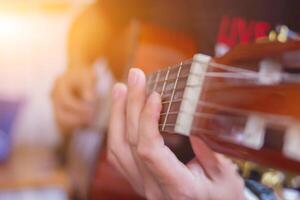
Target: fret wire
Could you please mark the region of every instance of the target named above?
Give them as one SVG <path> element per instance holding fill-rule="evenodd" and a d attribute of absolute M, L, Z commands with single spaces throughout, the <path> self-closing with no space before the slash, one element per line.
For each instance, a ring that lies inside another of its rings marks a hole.
<path fill-rule="evenodd" d="M 161 73 L 162 72 L 158 71 L 156 76 L 155 85 L 154 83 L 153 91 L 157 91 L 156 90 L 158 84 L 158 81 L 160 77 Z"/>
<path fill-rule="evenodd" d="M 169 75 L 170 71 L 170 67 L 168 67 L 168 70 L 166 74 L 164 83 L 163 84 L 162 90 L 160 95 L 163 96 L 166 85 Z M 164 130 L 164 129 L 163 128 L 163 130 Z"/>
<path fill-rule="evenodd" d="M 181 73 L 182 67 L 183 62 L 182 64 L 181 62 L 181 65 L 178 70 L 177 75 L 177 76 L 174 86 L 172 94 L 169 105 L 168 106 L 167 113 L 169 113 L 172 105 L 172 101 L 173 101 L 176 89 L 178 83 L 178 79 Z M 165 124 L 167 123 L 168 115 L 168 114 L 165 116 L 164 123 Z M 165 129 L 164 125 L 163 127 L 163 131 Z"/>
<path fill-rule="evenodd" d="M 166 85 L 170 71 L 169 67 L 165 77 L 163 84 L 162 90 L 160 95 L 163 96 Z"/>
<path fill-rule="evenodd" d="M 179 68 L 181 66 L 181 63 L 183 63 L 183 66 L 190 65 L 194 62 L 191 58 L 190 60 L 187 60 L 180 63 L 180 64 L 172 65 L 174 66 L 169 66 L 163 69 L 158 70 L 158 71 L 159 72 L 162 73 L 167 72 L 169 68 L 171 70 L 175 69 L 174 70 Z M 158 73 L 156 72 L 151 72 L 153 73 L 149 73 L 148 76 L 150 76 L 156 73 Z"/>
<path fill-rule="evenodd" d="M 172 94 L 173 89 L 167 89 L 169 90 L 165 90 L 164 96 L 162 96 L 162 99 L 165 95 L 169 95 Z M 177 88 L 175 91 L 175 92 L 179 92 L 182 91 L 182 92 L 187 88 L 185 87 L 179 87 L 181 88 Z M 172 93 L 167 93 L 167 92 L 171 92 Z"/>
<path fill-rule="evenodd" d="M 147 80 L 146 84 L 147 94 L 148 94 L 150 90 L 151 92 L 151 84 L 153 76 L 154 75 L 147 75 Z"/>
<path fill-rule="evenodd" d="M 162 83 L 165 81 L 163 80 L 157 80 L 157 82 L 155 81 L 148 83 L 149 85 Z M 179 80 L 184 79 L 189 77 L 189 75 L 183 75 L 185 76 L 181 76 L 180 75 Z M 176 78 L 171 78 L 173 79 L 168 79 L 168 82 L 176 81 Z"/>

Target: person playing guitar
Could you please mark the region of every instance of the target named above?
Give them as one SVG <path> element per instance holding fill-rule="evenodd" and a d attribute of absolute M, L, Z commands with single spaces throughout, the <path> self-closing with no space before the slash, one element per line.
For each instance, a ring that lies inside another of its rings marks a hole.
<path fill-rule="evenodd" d="M 269 17 L 259 9 L 254 9 L 259 3 L 248 2 L 254 13 L 246 14 L 242 5 L 237 1 L 231 3 L 232 7 L 236 7 L 235 13 L 227 12 L 225 3 L 221 1 L 204 4 L 200 1 L 181 2 L 165 1 L 159 5 L 152 2 L 137 3 L 127 2 L 131 9 L 126 9 L 125 1 L 103 1 L 97 3 L 82 15 L 72 28 L 69 51 L 70 55 L 69 68 L 58 80 L 53 91 L 53 99 L 56 117 L 61 130 L 66 133 L 70 133 L 77 129 L 90 125 L 94 118 L 94 109 L 96 98 L 95 88 L 96 80 L 94 71 L 91 67 L 98 58 L 106 58 L 115 78 L 120 80 L 125 71 L 127 65 L 140 62 L 132 61 L 132 50 L 135 46 L 131 36 L 135 33 L 134 29 L 128 27 L 132 18 L 142 19 L 163 26 L 167 24 L 168 29 L 196 38 L 194 45 L 183 45 L 180 49 L 187 54 L 177 54 L 177 59 L 169 59 L 160 66 L 169 65 L 188 58 L 198 52 L 213 54 L 213 50 L 219 56 L 223 55 L 231 48 L 240 43 L 250 43 L 265 37 L 277 27 L 273 26 L 286 20 L 293 24 L 298 17 L 291 12 L 288 17 L 266 21 Z M 243 198 L 243 186 L 241 179 L 236 173 L 234 167 L 228 160 L 217 154 L 215 159 L 210 160 L 208 156 L 202 159 L 198 155 L 197 159 L 186 167 L 179 163 L 171 152 L 162 144 L 159 132 L 153 128 L 157 126 L 156 118 L 149 121 L 144 120 L 138 121 L 137 116 L 130 122 L 135 130 L 140 123 L 146 124 L 141 126 L 152 131 L 155 136 L 157 142 L 161 144 L 161 158 L 154 157 L 148 158 L 147 152 L 137 151 L 135 141 L 130 140 L 129 151 L 120 151 L 120 149 L 109 151 L 109 158 L 121 174 L 123 174 L 140 195 L 150 198 L 155 198 L 198 197 L 205 199 L 209 197 L 216 197 L 216 199 L 234 199 Z M 114 91 L 119 98 L 119 102 L 113 101 L 112 127 L 123 126 L 126 120 L 117 121 L 125 107 L 116 108 L 118 103 L 124 103 L 126 94 L 126 86 L 118 84 Z M 110 136 L 120 134 L 120 139 L 125 135 L 139 135 L 145 131 L 119 132 L 110 128 L 108 148 L 115 147 L 115 140 Z M 143 107 L 148 108 L 137 98 L 134 115 L 141 115 Z M 216 16 L 198 14 L 205 11 L 220 6 L 225 10 L 216 11 Z M 168 16 L 174 16 L 179 13 L 175 18 L 160 18 L 157 14 L 160 10 L 165 10 Z M 143 84 L 144 75 L 138 70 L 133 70 L 132 74 L 138 74 L 136 79 L 141 79 Z M 277 2 L 275 7 L 276 12 L 281 13 L 284 6 Z M 214 155 L 209 149 L 204 148 L 196 152 L 204 152 L 208 155 Z M 205 147 L 200 140 L 193 140 L 194 146 Z M 142 99 L 145 88 L 140 88 L 136 95 Z M 223 64 L 233 64 L 230 59 L 224 56 Z M 213 187 L 225 190 L 217 194 L 213 194 Z M 172 176 L 172 166 L 177 173 L 182 173 L 182 176 Z M 121 148 L 128 148 L 127 139 L 123 145 L 116 144 Z M 133 159 L 134 162 L 122 163 L 125 158 Z M 214 162 L 218 162 L 221 169 L 214 169 Z M 159 103 L 154 103 L 154 107 L 159 111 Z M 149 168 L 148 161 L 152 164 L 159 166 Z M 128 95 L 135 89 L 129 86 Z M 298 7 L 287 2 L 289 8 Z M 146 8 L 144 13 L 138 12 L 141 8 Z M 158 96 L 154 94 L 151 99 L 157 100 Z M 206 185 L 195 189 L 195 185 Z M 181 187 L 177 186 L 178 182 L 182 181 Z M 270 2 L 266 1 L 264 5 L 266 7 Z M 219 23 L 219 33 L 216 32 L 217 27 Z M 149 115 L 156 115 L 153 110 Z M 194 181 L 195 177 L 202 181 Z M 167 167 L 160 171 L 161 166 Z M 193 19 L 196 23 L 190 23 Z M 292 28 L 298 28 L 294 24 Z M 203 191 L 197 190 L 203 187 Z M 143 159 L 137 158 L 141 155 Z"/>

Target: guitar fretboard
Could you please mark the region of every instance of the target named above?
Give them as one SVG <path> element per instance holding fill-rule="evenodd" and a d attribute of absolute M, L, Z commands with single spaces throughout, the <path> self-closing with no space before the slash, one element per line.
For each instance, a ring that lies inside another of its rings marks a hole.
<path fill-rule="evenodd" d="M 154 91 L 160 94 L 162 98 L 162 103 L 163 107 L 162 109 L 160 121 L 159 123 L 159 127 L 162 132 L 174 132 L 174 125 L 176 122 L 177 116 L 187 83 L 188 78 L 190 73 L 191 65 L 192 63 L 187 61 L 175 66 L 170 67 L 151 74 L 147 76 L 147 87 L 148 95 Z"/>
<path fill-rule="evenodd" d="M 147 86 L 148 94 L 155 91 L 161 95 L 162 99 L 162 110 L 159 125 L 160 131 L 165 132 L 183 134 L 187 136 L 190 132 L 193 120 L 193 114 L 196 110 L 198 100 L 202 87 L 206 71 L 210 62 L 210 56 L 200 55 L 195 56 L 193 60 L 180 63 L 179 65 L 167 68 L 149 75 L 147 78 Z"/>

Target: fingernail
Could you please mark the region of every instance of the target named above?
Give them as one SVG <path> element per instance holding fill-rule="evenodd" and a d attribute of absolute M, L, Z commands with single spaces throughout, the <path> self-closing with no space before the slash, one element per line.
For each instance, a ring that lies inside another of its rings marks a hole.
<path fill-rule="evenodd" d="M 128 84 L 131 86 L 133 86 L 137 84 L 139 79 L 139 74 L 140 76 L 139 72 L 140 73 L 138 69 L 134 68 L 132 68 L 131 70 L 130 68 L 128 79 Z"/>
<path fill-rule="evenodd" d="M 116 83 L 113 89 L 113 93 L 112 91 L 113 95 L 113 99 L 116 100 L 117 100 L 121 97 L 122 97 L 123 94 L 126 89 L 126 86 L 125 85 L 121 83 L 117 83 L 117 85 Z"/>

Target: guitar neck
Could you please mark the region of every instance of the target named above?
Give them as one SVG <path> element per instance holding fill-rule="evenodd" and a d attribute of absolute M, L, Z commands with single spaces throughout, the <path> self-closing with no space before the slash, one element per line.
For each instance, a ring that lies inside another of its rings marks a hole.
<path fill-rule="evenodd" d="M 190 61 L 183 62 L 178 65 L 153 73 L 147 76 L 147 86 L 148 94 L 155 91 L 161 95 L 162 99 L 162 109 L 159 124 L 159 128 L 161 132 L 173 133 L 187 136 L 194 135 L 216 139 L 223 141 L 249 149 L 259 151 L 265 148 L 278 152 L 289 159 L 300 161 L 300 153 L 297 148 L 300 144 L 300 125 L 299 120 L 292 119 L 288 116 L 277 113 L 269 112 L 266 102 L 262 102 L 261 108 L 251 102 L 251 98 L 244 99 L 245 102 L 239 102 L 239 98 L 245 98 L 242 96 L 250 96 L 248 91 L 253 91 L 253 87 L 257 91 L 262 90 L 260 99 L 274 94 L 276 87 L 281 87 L 279 83 L 285 84 L 288 82 L 280 77 L 284 77 L 280 68 L 274 62 L 268 61 L 262 62 L 259 71 L 252 71 L 247 69 L 221 65 L 213 62 L 209 56 L 198 54 Z M 290 114 L 300 118 L 297 112 L 290 111 Z M 248 105 L 246 109 L 239 105 L 242 104 Z M 273 106 L 273 102 L 269 102 L 269 106 Z M 299 89 L 299 83 L 295 87 Z M 229 100 L 234 102 L 228 104 Z M 291 103 L 295 105 L 296 101 Z"/>

